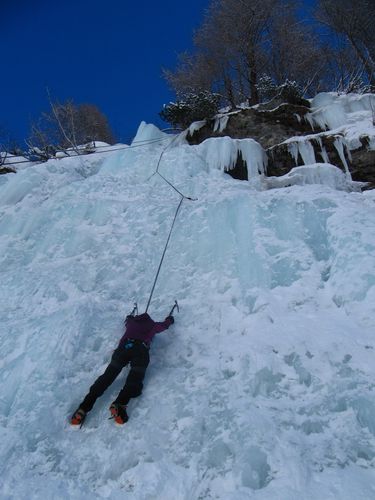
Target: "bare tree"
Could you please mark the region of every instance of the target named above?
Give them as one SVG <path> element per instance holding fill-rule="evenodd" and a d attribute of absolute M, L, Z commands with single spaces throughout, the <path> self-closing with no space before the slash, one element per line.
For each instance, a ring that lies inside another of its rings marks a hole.
<path fill-rule="evenodd" d="M 302 89 L 314 91 L 320 86 L 321 75 L 326 65 L 319 54 L 320 44 L 310 28 L 298 20 L 296 13 L 297 3 L 293 0 L 212 0 L 203 22 L 194 35 L 195 54 L 185 54 L 181 57 L 176 71 L 166 71 L 165 76 L 178 95 L 181 90 L 208 90 L 218 93 L 234 107 L 236 103 L 247 100 L 252 104 L 259 102 L 258 82 L 262 75 L 267 74 L 279 85 L 287 79 L 296 80 Z"/>
<path fill-rule="evenodd" d="M 90 104 L 82 104 L 78 107 L 77 120 L 78 138 L 79 142 L 84 143 L 98 140 L 112 144 L 116 142 L 106 117 L 99 109 L 96 105 Z"/>
<path fill-rule="evenodd" d="M 196 44 L 200 50 L 205 50 L 221 69 L 222 81 L 229 97 L 234 94 L 238 94 L 243 99 L 248 99 L 252 103 L 257 103 L 259 99 L 257 84 L 259 75 L 263 70 L 262 64 L 264 60 L 262 56 L 264 43 L 268 36 L 272 16 L 278 6 L 278 0 L 213 0 L 205 20 L 201 28 L 197 33 L 195 38 Z"/>
<path fill-rule="evenodd" d="M 0 169 L 4 163 L 5 163 L 8 152 L 7 153 L 7 148 L 5 144 L 6 135 L 6 131 L 1 126 L 0 129 Z"/>
<path fill-rule="evenodd" d="M 332 30 L 340 35 L 352 47 L 366 72 L 368 79 L 371 84 L 375 84 L 375 10 L 373 0 L 339 0 L 319 0 L 318 7 L 316 14 L 318 20 Z"/>
<path fill-rule="evenodd" d="M 305 94 L 306 92 L 314 93 L 319 88 L 321 76 L 325 69 L 325 60 L 321 57 L 322 49 L 321 43 L 311 27 L 297 17 L 296 10 L 296 5 L 292 2 L 285 2 L 283 9 L 279 9 L 272 17 L 268 40 L 265 45 L 266 48 L 264 66 L 267 68 L 266 73 L 271 76 L 277 85 L 281 85 L 287 80 L 296 81 Z"/>
<path fill-rule="evenodd" d="M 322 55 L 327 65 L 327 71 L 325 77 L 328 89 L 346 93 L 355 91 L 354 85 L 359 81 L 364 82 L 367 78 L 367 73 L 362 63 L 354 50 L 349 43 L 339 37 L 332 46 L 326 45 Z"/>
<path fill-rule="evenodd" d="M 48 91 L 48 95 L 51 108 L 51 114 L 47 115 L 47 119 L 56 125 L 61 135 L 60 144 L 66 148 L 71 147 L 79 156 L 79 154 L 76 130 L 76 124 L 77 120 L 76 117 L 77 111 L 73 101 L 69 100 L 62 104 L 57 102 L 53 102 Z"/>
<path fill-rule="evenodd" d="M 39 119 L 31 125 L 31 131 L 29 139 L 26 141 L 32 153 L 40 156 L 40 159 L 46 160 L 55 154 L 56 150 L 62 150 L 69 154 L 69 149 L 74 151 L 77 155 L 81 152 L 79 146 L 94 141 L 103 141 L 109 143 L 115 143 L 114 137 L 110 129 L 107 118 L 100 111 L 95 105 L 87 104 L 75 105 L 73 101 L 69 100 L 62 103 L 52 100 L 49 95 L 51 111 L 47 113 L 43 113 Z"/>
<path fill-rule="evenodd" d="M 192 91 L 202 91 L 210 89 L 213 87 L 215 79 L 215 71 L 212 70 L 212 64 L 203 53 L 191 54 L 185 52 L 178 55 L 178 62 L 176 70 L 173 71 L 163 68 L 163 75 L 172 89 L 179 95 Z"/>
<path fill-rule="evenodd" d="M 0 127 L 0 175 L 10 173 L 15 173 L 14 169 L 11 165 L 11 161 L 9 161 L 9 155 L 18 155 L 22 154 L 19 147 L 18 142 L 14 139 L 9 131 L 4 127 Z"/>
<path fill-rule="evenodd" d="M 32 123 L 29 137 L 25 141 L 28 148 L 26 155 L 29 159 L 36 159 L 40 161 L 46 161 L 55 156 L 57 149 L 62 149 L 62 145 L 58 144 L 57 136 L 54 129 L 49 122 L 49 118 L 44 115 L 37 121 Z"/>
<path fill-rule="evenodd" d="M 0 127 L 0 153 L 1 151 L 14 155 L 18 155 L 22 154 L 22 153 L 19 142 L 5 127 Z"/>

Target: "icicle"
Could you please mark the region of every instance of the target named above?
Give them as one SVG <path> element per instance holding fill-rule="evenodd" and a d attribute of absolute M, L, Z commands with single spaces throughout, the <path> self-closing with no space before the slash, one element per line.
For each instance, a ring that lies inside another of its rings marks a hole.
<path fill-rule="evenodd" d="M 295 162 L 296 166 L 298 166 L 298 146 L 296 142 L 290 142 L 292 143 L 288 143 L 288 151 L 289 153 L 293 158 Z"/>
<path fill-rule="evenodd" d="M 307 113 L 304 118 L 310 125 L 312 130 L 314 131 L 315 129 L 315 122 L 313 118 L 312 113 Z"/>
<path fill-rule="evenodd" d="M 321 150 L 321 154 L 322 158 L 325 163 L 330 163 L 330 161 L 326 150 L 324 146 L 322 146 Z"/>
<path fill-rule="evenodd" d="M 344 145 L 344 139 L 341 137 L 337 137 L 334 142 L 334 145 L 345 168 L 346 173 L 347 177 L 351 180 L 351 176 L 348 164 L 345 156 Z"/>
<path fill-rule="evenodd" d="M 194 122 L 189 126 L 188 131 L 188 133 L 191 137 L 197 131 L 198 131 L 203 127 L 205 126 L 207 122 L 206 120 L 201 120 L 203 121 L 198 121 Z"/>
<path fill-rule="evenodd" d="M 264 174 L 267 166 L 268 159 L 266 154 L 264 150 L 259 143 L 250 139 L 244 140 L 238 140 L 237 145 L 238 149 L 241 153 L 243 159 L 247 165 L 249 179 L 251 177 L 256 177 L 260 174 Z"/>
<path fill-rule="evenodd" d="M 320 148 L 320 155 L 325 163 L 329 164 L 330 162 L 327 152 L 324 146 L 323 147 L 322 138 L 319 136 L 315 138 L 314 139 L 318 144 Z"/>
<path fill-rule="evenodd" d="M 296 140 L 296 141 L 288 143 L 288 152 L 294 159 L 296 166 L 298 166 L 299 162 L 299 154 L 301 157 L 304 165 L 312 164 L 316 162 L 314 148 L 309 140 Z"/>
<path fill-rule="evenodd" d="M 229 119 L 229 115 L 217 115 L 215 119 L 215 122 L 213 131 L 216 132 L 222 133 L 225 129 L 227 125 Z"/>
<path fill-rule="evenodd" d="M 267 156 L 264 150 L 260 144 L 252 139 L 233 139 L 227 136 L 218 138 L 209 138 L 195 147 L 200 155 L 204 158 L 210 169 L 214 170 L 218 169 L 222 171 L 234 169 L 240 152 L 247 167 L 249 178 L 253 176 L 258 176 L 259 173 L 264 174 L 267 163 Z"/>
<path fill-rule="evenodd" d="M 300 154 L 302 158 L 304 165 L 310 165 L 316 163 L 315 154 L 314 149 L 310 141 L 302 141 L 298 143 L 299 151 Z"/>

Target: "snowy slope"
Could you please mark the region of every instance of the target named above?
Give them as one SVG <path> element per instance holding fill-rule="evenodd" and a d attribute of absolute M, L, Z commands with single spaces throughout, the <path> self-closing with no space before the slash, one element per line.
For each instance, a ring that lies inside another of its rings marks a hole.
<path fill-rule="evenodd" d="M 150 309 L 155 320 L 164 319 L 176 297 L 182 307 L 174 326 L 154 340 L 144 394 L 129 405 L 130 421 L 121 429 L 108 420 L 108 407 L 123 384 L 122 375 L 100 399 L 80 432 L 72 432 L 67 421 L 96 377 L 103 371 L 122 332 L 122 320 L 137 300 L 141 310 L 145 307 L 162 251 L 180 196 L 159 176 L 154 174 L 160 155 L 171 139 L 144 124 L 135 140 L 155 142 L 102 155 L 55 160 L 0 179 L 0 499 L 49 499 L 114 498 L 176 500 L 217 499 L 366 499 L 375 498 L 375 337 L 375 192 L 355 193 L 330 166 L 311 166 L 316 175 L 297 170 L 298 185 L 266 189 L 264 182 L 237 182 L 212 165 L 200 148 L 175 141 L 162 157 L 160 172 L 182 192 L 197 201 L 184 200 Z"/>

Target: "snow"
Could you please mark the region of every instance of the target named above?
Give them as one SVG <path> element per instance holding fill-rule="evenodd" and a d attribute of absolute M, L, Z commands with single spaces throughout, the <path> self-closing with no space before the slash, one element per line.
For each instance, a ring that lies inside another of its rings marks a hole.
<path fill-rule="evenodd" d="M 375 127 L 373 121 L 375 106 L 375 94 L 359 95 L 355 94 L 341 95 L 334 93 L 321 93 L 311 100 L 311 112 L 305 115 L 313 130 L 316 126 L 327 131 L 300 136 L 290 137 L 279 145 L 286 145 L 297 166 L 315 164 L 318 160 L 315 155 L 314 142 L 319 144 L 321 159 L 326 163 L 330 162 L 322 140 L 326 137 L 330 138 L 334 137 L 334 145 L 345 169 L 349 182 L 351 177 L 348 161 L 351 161 L 351 151 L 362 147 L 361 140 L 365 138 L 369 149 L 375 149 Z"/>
<path fill-rule="evenodd" d="M 170 135 L 161 131 L 156 126 L 152 124 L 148 124 L 142 121 L 138 129 L 135 137 L 132 142 L 132 146 L 143 142 L 163 140 L 168 139 Z"/>
<path fill-rule="evenodd" d="M 290 172 L 283 176 L 275 177 L 266 177 L 263 181 L 267 188 L 277 188 L 295 185 L 319 184 L 330 187 L 337 190 L 352 191 L 356 191 L 360 192 L 362 187 L 364 187 L 365 183 L 355 182 L 353 181 L 338 168 L 330 164 L 316 163 L 315 164 L 302 166 L 293 168 Z"/>
<path fill-rule="evenodd" d="M 314 129 L 317 125 L 324 130 L 329 128 L 333 134 L 341 134 L 344 136 L 347 146 L 351 150 L 361 147 L 360 137 L 367 136 L 372 140 L 375 136 L 375 127 L 373 121 L 375 106 L 375 94 L 346 94 L 342 95 L 335 93 L 321 93 L 311 100 L 311 113 L 306 114 L 306 118 Z"/>
<path fill-rule="evenodd" d="M 374 403 L 375 295 L 375 192 L 352 192 L 348 178 L 331 165 L 315 164 L 294 169 L 277 185 L 264 185 L 264 157 L 259 145 L 251 140 L 210 139 L 194 147 L 143 122 L 132 145 L 140 146 L 99 155 L 51 160 L 8 177 L 0 185 L 0 498 L 8 499 L 66 498 L 191 500 L 206 499 L 241 500 L 297 500 L 375 498 L 375 407 Z M 177 298 L 181 307 L 174 326 L 154 339 L 143 395 L 129 404 L 130 421 L 121 429 L 108 420 L 108 407 L 123 385 L 123 374 L 97 403 L 82 430 L 71 432 L 69 418 L 96 377 L 103 372 L 122 333 L 123 319 L 137 300 L 140 310 L 145 307 L 163 249 L 180 197 L 160 176 L 153 176 L 162 152 L 161 173 L 182 192 L 198 201 L 183 201 L 149 312 L 157 321 L 164 318 Z M 263 179 L 263 189 L 255 189 L 251 182 L 236 181 L 223 172 L 234 163 L 240 151 L 252 175 Z"/>
<path fill-rule="evenodd" d="M 21 170 L 25 168 L 27 168 L 31 165 L 33 165 L 33 162 L 29 162 L 25 157 L 21 156 L 13 155 L 9 153 L 5 153 L 0 151 L 0 168 L 1 166 L 5 167 L 9 167 L 16 170 Z"/>

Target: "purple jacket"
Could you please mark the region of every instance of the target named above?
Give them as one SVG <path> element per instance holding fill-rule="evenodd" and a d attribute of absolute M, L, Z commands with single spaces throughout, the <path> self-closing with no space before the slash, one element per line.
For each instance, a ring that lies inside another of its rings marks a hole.
<path fill-rule="evenodd" d="M 147 313 L 143 313 L 143 314 L 135 316 L 128 316 L 125 323 L 126 327 L 125 332 L 119 343 L 119 347 L 122 347 L 127 339 L 135 339 L 140 340 L 144 342 L 149 346 L 153 338 L 156 334 L 161 332 L 167 329 L 172 323 L 171 319 L 167 318 L 162 322 L 154 322 L 151 318 Z"/>

